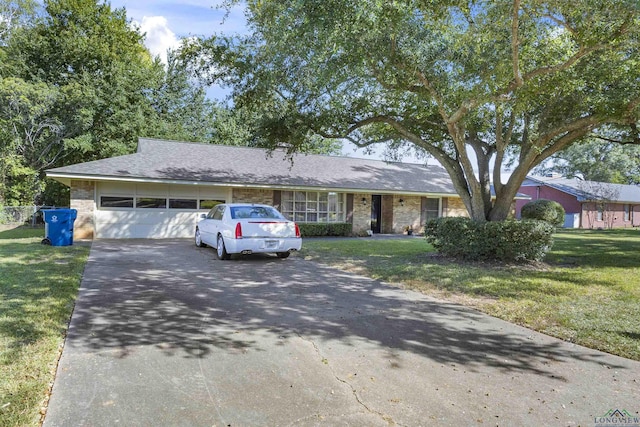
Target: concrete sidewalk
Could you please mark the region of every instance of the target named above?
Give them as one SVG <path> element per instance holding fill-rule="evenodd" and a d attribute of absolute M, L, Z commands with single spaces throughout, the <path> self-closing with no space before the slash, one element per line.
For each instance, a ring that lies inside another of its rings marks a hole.
<path fill-rule="evenodd" d="M 45 420 L 45 426 L 263 426 L 381 426 L 486 425 L 513 426 L 595 426 L 597 417 L 615 408 L 640 416 L 640 363 L 572 345 L 461 307 L 296 258 L 246 257 L 230 261 L 215 261 L 213 249 L 197 249 L 187 240 L 97 241 L 93 244 Z"/>

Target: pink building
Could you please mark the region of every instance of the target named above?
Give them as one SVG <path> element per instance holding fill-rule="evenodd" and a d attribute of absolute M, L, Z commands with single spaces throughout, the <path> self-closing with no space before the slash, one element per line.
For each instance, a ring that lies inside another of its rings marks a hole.
<path fill-rule="evenodd" d="M 532 200 L 547 199 L 556 201 L 564 207 L 566 214 L 564 227 L 571 228 L 615 228 L 636 227 L 640 226 L 640 186 L 630 185 L 614 184 L 556 177 L 537 177 L 527 176 L 518 192 L 530 196 Z M 516 200 L 516 216 L 520 218 L 522 206 L 528 202 L 527 200 Z"/>

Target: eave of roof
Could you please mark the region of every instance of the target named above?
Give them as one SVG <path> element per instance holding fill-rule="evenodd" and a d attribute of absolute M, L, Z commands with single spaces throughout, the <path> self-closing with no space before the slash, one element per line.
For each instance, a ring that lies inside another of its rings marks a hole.
<path fill-rule="evenodd" d="M 579 202 L 591 202 L 600 200 L 598 196 L 589 192 L 589 187 L 596 188 L 601 185 L 609 186 L 618 191 L 618 196 L 612 200 L 618 203 L 640 203 L 640 186 L 635 185 L 615 184 L 591 181 L 582 181 L 577 179 L 557 178 L 547 178 L 527 176 L 527 179 L 576 197 Z M 585 188 L 580 187 L 581 183 Z"/>

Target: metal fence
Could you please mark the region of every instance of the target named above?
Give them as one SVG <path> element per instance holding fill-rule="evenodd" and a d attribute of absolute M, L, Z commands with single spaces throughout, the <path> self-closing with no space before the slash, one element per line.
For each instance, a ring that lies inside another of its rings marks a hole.
<path fill-rule="evenodd" d="M 42 222 L 42 214 L 39 210 L 45 208 L 49 208 L 49 206 L 0 206 L 0 225 L 30 225 L 34 226 Z"/>

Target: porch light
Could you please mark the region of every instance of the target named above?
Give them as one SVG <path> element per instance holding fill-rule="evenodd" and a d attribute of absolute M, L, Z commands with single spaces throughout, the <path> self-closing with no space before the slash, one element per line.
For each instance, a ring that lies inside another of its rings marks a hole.
<path fill-rule="evenodd" d="M 364 196 L 361 200 L 362 201 L 362 205 L 365 206 L 367 205 L 367 200 Z"/>
<path fill-rule="evenodd" d="M 400 198 L 402 199 L 399 199 L 399 202 L 401 206 L 404 206 L 404 199 Z"/>

